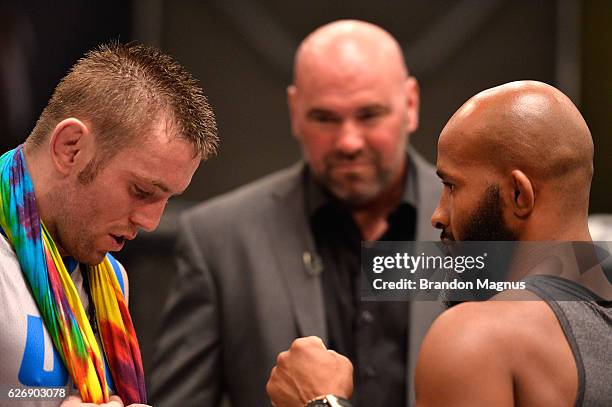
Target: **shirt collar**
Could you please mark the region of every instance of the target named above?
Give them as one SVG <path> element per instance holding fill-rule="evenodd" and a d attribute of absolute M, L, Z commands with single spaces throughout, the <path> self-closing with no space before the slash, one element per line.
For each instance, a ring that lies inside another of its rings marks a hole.
<path fill-rule="evenodd" d="M 71 274 L 72 274 L 77 267 L 79 263 L 77 260 L 70 256 L 64 256 L 66 257 L 62 257 L 62 259 L 66 268 L 70 275 Z"/>

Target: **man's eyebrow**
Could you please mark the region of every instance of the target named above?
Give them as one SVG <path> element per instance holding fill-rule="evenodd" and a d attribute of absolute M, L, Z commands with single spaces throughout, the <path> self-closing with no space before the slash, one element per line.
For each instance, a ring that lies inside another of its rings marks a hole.
<path fill-rule="evenodd" d="M 383 104 L 370 104 L 372 105 L 367 105 L 360 108 L 359 107 L 359 112 L 364 113 L 362 112 L 375 113 L 387 113 L 391 111 L 391 107 Z"/>
<path fill-rule="evenodd" d="M 158 180 L 148 178 L 148 177 L 143 176 L 135 174 L 136 178 L 141 182 L 152 185 L 157 188 L 161 190 L 162 192 L 167 193 L 174 195 L 178 195 L 182 193 L 184 191 L 180 191 L 176 193 L 173 193 L 171 189 L 163 182 Z"/>
<path fill-rule="evenodd" d="M 159 181 L 152 181 L 153 185 L 161 190 L 165 193 L 169 194 L 172 196 L 178 196 L 183 194 L 184 190 L 179 191 L 175 192 L 171 191 L 163 182 Z"/>
<path fill-rule="evenodd" d="M 315 108 L 317 107 L 310 109 L 307 113 L 307 117 L 311 119 L 316 119 L 322 117 L 336 117 L 337 115 L 332 111 L 326 109 L 320 108 Z"/>

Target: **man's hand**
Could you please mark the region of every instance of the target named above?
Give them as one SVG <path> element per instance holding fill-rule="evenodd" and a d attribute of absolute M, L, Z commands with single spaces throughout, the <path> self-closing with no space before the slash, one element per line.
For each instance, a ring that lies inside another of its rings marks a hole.
<path fill-rule="evenodd" d="M 100 405 L 92 403 L 83 403 L 81 397 L 77 395 L 72 395 L 65 399 L 59 407 L 124 407 L 122 400 L 117 396 L 111 396 L 109 403 L 104 403 Z M 152 407 L 147 405 L 141 404 L 132 404 L 126 407 Z"/>
<path fill-rule="evenodd" d="M 295 340 L 288 351 L 283 352 L 278 355 L 277 364 L 272 370 L 266 389 L 273 405 L 277 407 L 304 407 L 309 400 L 322 395 L 331 394 L 348 399 L 352 396 L 353 388 L 353 368 L 351 362 L 345 357 L 331 350 L 327 350 L 320 338 L 312 336 Z"/>

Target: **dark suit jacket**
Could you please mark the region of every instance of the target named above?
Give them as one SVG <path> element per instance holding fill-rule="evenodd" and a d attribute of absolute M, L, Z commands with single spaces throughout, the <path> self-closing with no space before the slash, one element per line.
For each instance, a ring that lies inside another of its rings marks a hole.
<path fill-rule="evenodd" d="M 151 379 L 153 403 L 162 407 L 187 406 L 216 407 L 224 393 L 228 394 L 234 407 L 270 406 L 265 391 L 265 384 L 279 352 L 286 350 L 296 337 L 315 335 L 327 340 L 327 333 L 323 294 L 320 277 L 306 268 L 303 256 L 304 252 L 316 253 L 306 215 L 302 177 L 304 164 L 300 163 L 189 210 L 181 218 L 178 248 L 178 275 L 168 301 L 157 347 L 155 368 Z M 430 217 L 437 203 L 440 184 L 433 171 L 433 167 L 412 151 L 409 170 L 416 174 L 418 204 L 416 234 L 417 240 L 438 240 L 438 234 L 430 225 Z M 425 333 L 442 308 L 436 302 L 415 302 L 410 306 L 409 377 L 411 384 L 419 346 Z M 410 402 L 414 399 L 414 391 L 409 391 Z"/>

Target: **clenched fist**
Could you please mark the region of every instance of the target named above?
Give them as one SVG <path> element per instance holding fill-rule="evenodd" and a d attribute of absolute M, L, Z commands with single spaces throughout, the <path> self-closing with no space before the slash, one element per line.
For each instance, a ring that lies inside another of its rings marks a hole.
<path fill-rule="evenodd" d="M 327 350 L 320 338 L 312 336 L 295 340 L 288 351 L 284 351 L 278 355 L 277 364 L 272 370 L 266 389 L 273 405 L 277 407 L 304 407 L 309 400 L 322 395 L 331 394 L 345 398 L 350 399 L 353 389 L 353 366 L 347 358 L 331 350 Z"/>

